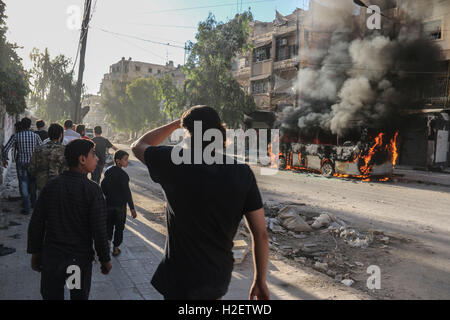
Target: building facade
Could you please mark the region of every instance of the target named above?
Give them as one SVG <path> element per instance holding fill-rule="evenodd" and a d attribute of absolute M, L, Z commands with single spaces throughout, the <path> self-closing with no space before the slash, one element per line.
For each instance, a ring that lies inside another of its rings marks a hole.
<path fill-rule="evenodd" d="M 175 67 L 173 61 L 169 61 L 166 65 L 161 65 L 144 62 L 134 61 L 130 57 L 127 61 L 124 57 L 118 62 L 110 66 L 109 73 L 105 74 L 102 80 L 100 92 L 104 86 L 110 87 L 112 82 L 116 80 L 125 81 L 131 81 L 140 78 L 146 78 L 150 77 L 159 78 L 167 75 L 171 75 L 177 87 L 182 87 L 185 79 L 185 75 L 181 70 L 180 66 Z"/>

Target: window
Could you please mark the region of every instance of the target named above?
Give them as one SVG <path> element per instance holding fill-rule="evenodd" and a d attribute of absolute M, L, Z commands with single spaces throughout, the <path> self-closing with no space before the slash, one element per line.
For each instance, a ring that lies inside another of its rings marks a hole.
<path fill-rule="evenodd" d="M 268 89 L 268 83 L 267 79 L 263 80 L 259 80 L 251 82 L 252 94 L 256 94 L 267 93 Z"/>
<path fill-rule="evenodd" d="M 139 66 L 135 66 L 135 70 L 136 72 L 140 72 L 141 71 L 141 67 Z"/>
<path fill-rule="evenodd" d="M 424 32 L 433 40 L 439 40 L 443 39 L 442 34 L 442 20 L 434 20 L 436 21 L 431 21 L 424 23 Z"/>
<path fill-rule="evenodd" d="M 257 48 L 253 51 L 253 60 L 254 62 L 258 62 L 270 59 L 271 57 L 271 45 L 268 45 L 263 47 Z"/>
<path fill-rule="evenodd" d="M 148 73 L 152 73 L 153 69 L 152 71 L 152 68 L 149 68 L 148 71 Z"/>
<path fill-rule="evenodd" d="M 304 30 L 304 46 L 307 48 L 309 48 L 310 44 L 310 32 L 308 30 Z"/>

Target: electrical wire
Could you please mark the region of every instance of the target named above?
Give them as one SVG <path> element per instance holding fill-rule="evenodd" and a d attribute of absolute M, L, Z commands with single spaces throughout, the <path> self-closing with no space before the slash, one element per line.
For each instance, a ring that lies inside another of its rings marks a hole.
<path fill-rule="evenodd" d="M 97 27 L 93 27 L 91 28 L 97 29 L 103 32 L 113 34 L 120 36 L 126 37 L 152 43 L 161 45 L 168 46 L 176 48 L 179 48 L 184 50 L 185 48 L 184 46 L 172 45 L 174 44 L 160 42 L 152 40 L 142 38 L 126 34 L 119 33 L 107 30 L 102 28 Z"/>
<path fill-rule="evenodd" d="M 236 5 L 233 3 L 226 3 L 222 4 L 221 4 L 206 6 L 202 6 L 192 7 L 173 9 L 168 9 L 153 11 L 149 12 L 145 12 L 142 14 L 152 14 L 169 12 L 178 11 L 194 10 L 199 9 L 211 8 L 232 6 Z M 251 1 L 243 3 L 241 4 L 252 4 L 268 2 L 274 2 L 277 0 L 262 0 L 258 1 Z"/>

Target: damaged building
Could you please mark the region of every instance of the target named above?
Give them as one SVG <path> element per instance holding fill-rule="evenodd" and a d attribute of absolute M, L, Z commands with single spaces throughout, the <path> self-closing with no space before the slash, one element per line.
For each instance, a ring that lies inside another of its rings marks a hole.
<path fill-rule="evenodd" d="M 254 97 L 258 110 L 245 118 L 245 126 L 257 129 L 278 127 L 282 129 L 312 132 L 323 130 L 334 136 L 332 144 L 347 142 L 348 133 L 367 128 L 373 133 L 373 141 L 379 133 L 384 132 L 391 137 L 398 131 L 399 158 L 397 164 L 427 168 L 448 167 L 450 162 L 449 141 L 450 33 L 450 1 L 376 0 L 361 1 L 368 5 L 378 5 L 382 12 L 382 28 L 378 30 L 368 30 L 367 22 L 373 12 L 348 0 L 340 2 L 325 0 L 319 2 L 311 0 L 308 10 L 297 9 L 289 15 L 284 16 L 277 11 L 273 22 L 255 21 L 252 26 L 252 51 L 244 56 L 238 56 L 232 70 L 234 76 L 244 89 Z"/>

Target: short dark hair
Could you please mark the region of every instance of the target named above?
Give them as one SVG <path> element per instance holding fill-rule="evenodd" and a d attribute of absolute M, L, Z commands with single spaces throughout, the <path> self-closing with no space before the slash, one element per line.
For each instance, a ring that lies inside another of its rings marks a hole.
<path fill-rule="evenodd" d="M 75 139 L 70 141 L 65 148 L 65 152 L 64 153 L 67 163 L 70 168 L 77 167 L 79 163 L 79 157 L 82 155 L 87 157 L 91 149 L 95 148 L 95 143 L 89 140 L 83 139 Z"/>
<path fill-rule="evenodd" d="M 48 135 L 50 140 L 54 140 L 58 139 L 61 135 L 62 134 L 64 134 L 64 130 L 63 127 L 56 123 L 52 123 L 49 127 L 48 131 Z"/>
<path fill-rule="evenodd" d="M 17 133 L 21 131 L 22 131 L 22 123 L 19 121 L 15 123 L 14 127 L 15 129 L 15 133 Z"/>
<path fill-rule="evenodd" d="M 225 127 L 222 123 L 219 115 L 216 110 L 208 106 L 204 105 L 195 106 L 184 112 L 181 119 L 181 126 L 189 131 L 192 138 L 194 134 L 194 124 L 197 120 L 202 122 L 202 136 L 209 129 L 219 129 L 223 136 L 224 147 L 226 140 L 226 131 Z M 210 144 L 203 142 L 203 146 Z"/>
<path fill-rule="evenodd" d="M 21 122 L 22 129 L 27 130 L 31 127 L 32 121 L 28 118 L 26 117 L 22 119 Z"/>
<path fill-rule="evenodd" d="M 102 127 L 100 126 L 96 126 L 94 129 L 94 133 L 99 135 L 102 134 Z"/>
<path fill-rule="evenodd" d="M 81 124 L 78 124 L 76 127 L 76 132 L 80 134 L 80 135 L 84 135 L 82 134 L 85 133 L 85 125 Z"/>
<path fill-rule="evenodd" d="M 36 124 L 37 129 L 42 128 L 45 126 L 45 122 L 42 120 L 38 120 L 37 119 Z"/>
<path fill-rule="evenodd" d="M 69 119 L 65 121 L 64 124 L 64 128 L 70 128 L 68 129 L 72 128 L 73 124 L 73 121 Z"/>
<path fill-rule="evenodd" d="M 114 161 L 118 160 L 122 160 L 125 156 L 129 156 L 129 155 L 126 151 L 122 150 L 119 150 L 115 152 L 114 157 Z"/>

